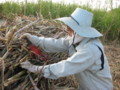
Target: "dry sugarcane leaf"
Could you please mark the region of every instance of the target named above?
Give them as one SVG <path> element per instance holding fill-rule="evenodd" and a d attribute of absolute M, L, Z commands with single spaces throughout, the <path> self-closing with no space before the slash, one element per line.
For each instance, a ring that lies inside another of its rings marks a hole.
<path fill-rule="evenodd" d="M 17 28 L 15 25 L 14 27 L 7 32 L 5 36 L 6 42 L 7 46 L 8 45 L 13 37 L 15 32 L 16 32 Z"/>

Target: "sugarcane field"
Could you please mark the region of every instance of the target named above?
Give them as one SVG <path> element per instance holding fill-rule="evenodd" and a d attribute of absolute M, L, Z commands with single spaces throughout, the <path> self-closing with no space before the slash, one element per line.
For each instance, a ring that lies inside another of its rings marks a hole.
<path fill-rule="evenodd" d="M 83 5 L 78 5 L 74 3 L 72 4 L 64 4 L 63 2 L 57 3 L 53 3 L 54 0 L 36 0 L 38 3 L 28 2 L 30 0 L 25 0 L 24 3 L 19 1 L 15 2 L 7 0 L 9 1 L 2 4 L 0 0 L 0 90 L 120 90 L 120 5 L 115 8 L 112 6 L 114 1 L 113 0 L 109 0 L 110 3 L 109 8 L 102 8 L 102 10 L 98 4 L 95 5 L 99 7 L 99 9 L 97 8 L 93 9 L 94 5 L 92 6 L 87 4 L 87 6 Z M 81 4 L 82 0 L 75 0 L 77 1 Z M 86 0 L 91 2 L 95 0 L 93 0 Z"/>

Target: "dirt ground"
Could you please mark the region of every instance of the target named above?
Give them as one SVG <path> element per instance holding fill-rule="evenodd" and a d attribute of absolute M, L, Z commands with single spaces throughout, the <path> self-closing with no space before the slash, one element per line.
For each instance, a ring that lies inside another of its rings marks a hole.
<path fill-rule="evenodd" d="M 112 75 L 113 78 L 114 90 L 120 90 L 120 46 L 118 43 L 117 45 L 113 44 L 114 45 L 110 44 L 112 45 L 105 45 L 105 52 L 107 56 L 109 63 Z"/>

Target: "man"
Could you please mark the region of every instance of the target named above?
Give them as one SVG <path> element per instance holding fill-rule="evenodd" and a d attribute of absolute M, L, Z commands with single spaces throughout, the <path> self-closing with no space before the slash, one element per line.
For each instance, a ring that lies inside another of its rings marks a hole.
<path fill-rule="evenodd" d="M 103 46 L 98 38 L 102 36 L 103 35 L 96 30 L 96 29 L 91 27 L 93 15 L 92 13 L 80 8 L 77 8 L 71 15 L 70 17 L 65 17 L 57 19 L 57 20 L 61 21 L 65 24 L 67 25 L 67 31 L 69 35 L 69 38 L 62 38 L 58 39 L 50 38 L 39 37 L 28 34 L 25 34 L 21 37 L 27 37 L 33 44 L 42 48 L 47 52 L 69 52 L 70 57 L 69 58 L 65 60 L 61 60 L 60 62 L 48 65 L 46 65 L 42 71 L 43 75 L 47 78 L 54 79 L 71 75 L 75 75 L 75 77 L 79 80 L 80 84 L 79 90 L 113 90 L 112 79 L 110 72 L 110 70 L 107 59 L 104 52 Z M 28 62 L 24 62 L 20 65 L 24 68 L 34 73 L 38 73 L 41 71 L 42 67 L 43 66 L 39 66 L 33 65 L 31 63 L 27 61 Z"/>

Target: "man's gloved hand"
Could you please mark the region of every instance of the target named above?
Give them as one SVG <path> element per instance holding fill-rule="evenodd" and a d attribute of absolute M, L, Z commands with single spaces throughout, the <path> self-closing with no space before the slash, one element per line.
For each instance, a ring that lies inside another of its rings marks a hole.
<path fill-rule="evenodd" d="M 23 62 L 21 63 L 21 67 L 28 70 L 29 71 L 35 73 L 39 73 L 43 71 L 41 71 L 43 68 L 43 66 L 37 66 L 32 64 L 28 61 Z"/>
<path fill-rule="evenodd" d="M 30 39 L 31 44 L 32 42 L 33 44 L 32 35 L 28 33 L 23 34 L 20 38 L 20 40 L 27 38 L 29 41 Z"/>
<path fill-rule="evenodd" d="M 27 38 L 33 45 L 43 47 L 42 44 L 43 46 L 43 41 L 44 37 L 39 37 L 34 35 L 28 34 L 30 33 L 27 33 L 23 34 L 20 38 L 20 40 Z"/>

